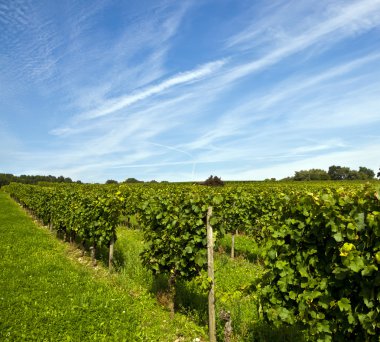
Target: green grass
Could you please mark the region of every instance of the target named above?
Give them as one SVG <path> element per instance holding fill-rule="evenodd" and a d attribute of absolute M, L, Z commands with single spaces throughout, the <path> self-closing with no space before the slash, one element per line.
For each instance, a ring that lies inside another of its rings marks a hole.
<path fill-rule="evenodd" d="M 252 262 L 256 262 L 259 257 L 260 251 L 260 244 L 255 241 L 251 237 L 244 235 L 238 234 L 240 235 L 235 235 L 235 256 L 239 257 L 240 256 L 245 258 Z M 227 234 L 221 238 L 217 243 L 217 247 L 221 253 L 223 252 L 227 255 L 231 255 L 231 244 L 232 240 L 231 238 L 231 234 Z"/>
<path fill-rule="evenodd" d="M 197 337 L 204 337 L 204 330 L 180 314 L 171 322 L 168 312 L 159 306 L 147 287 L 142 285 L 148 275 L 131 256 L 122 263 L 126 266 L 120 275 L 110 275 L 100 267 L 95 270 L 79 263 L 70 246 L 58 240 L 45 229 L 37 226 L 5 193 L 0 194 L 0 341 L 7 341 L 173 341 L 180 336 L 184 336 L 184 341 L 191 341 Z M 139 245 L 135 244 L 136 251 L 127 255 L 137 255 Z"/>

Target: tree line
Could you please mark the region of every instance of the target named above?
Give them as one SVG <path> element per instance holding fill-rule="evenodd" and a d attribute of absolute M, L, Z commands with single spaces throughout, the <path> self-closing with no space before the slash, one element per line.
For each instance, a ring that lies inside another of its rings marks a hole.
<path fill-rule="evenodd" d="M 321 169 L 313 169 L 296 171 L 294 176 L 281 179 L 284 180 L 304 181 L 315 180 L 371 180 L 375 178 L 375 172 L 368 168 L 360 166 L 358 170 L 353 170 L 348 167 L 336 166 L 334 165 L 329 167 L 328 171 Z M 69 177 L 60 176 L 58 177 L 50 175 L 46 176 L 40 175 L 23 175 L 17 176 L 7 173 L 0 173 L 0 187 L 7 185 L 13 182 L 28 184 L 36 184 L 40 182 L 61 183 L 74 183 L 74 181 Z M 218 177 L 214 176 L 210 176 L 206 181 L 199 183 L 203 185 L 224 185 L 223 181 Z M 134 178 L 127 178 L 126 180 L 120 183 L 143 183 L 145 182 Z M 119 182 L 110 178 L 105 184 L 118 184 Z M 380 179 L 380 168 L 376 176 Z M 147 183 L 158 183 L 157 181 L 153 180 Z M 275 181 L 275 177 L 267 180 Z M 82 183 L 79 179 L 76 183 Z M 167 181 L 163 181 L 160 183 L 167 183 Z"/>
<path fill-rule="evenodd" d="M 0 187 L 10 184 L 12 182 L 14 182 L 26 184 L 36 184 L 40 182 L 63 183 L 73 183 L 73 180 L 71 178 L 67 177 L 60 176 L 58 177 L 50 175 L 46 176 L 40 175 L 24 175 L 16 176 L 12 174 L 4 173 L 0 173 Z M 81 181 L 77 181 L 76 183 L 81 183 Z"/>
<path fill-rule="evenodd" d="M 368 168 L 361 166 L 358 170 L 350 169 L 349 167 L 345 167 L 333 165 L 329 167 L 328 171 L 321 169 L 312 169 L 306 170 L 296 171 L 294 176 L 286 178 L 285 180 L 303 181 L 316 180 L 371 180 L 375 178 L 375 172 Z M 380 170 L 377 175 L 377 177 L 380 177 Z"/>

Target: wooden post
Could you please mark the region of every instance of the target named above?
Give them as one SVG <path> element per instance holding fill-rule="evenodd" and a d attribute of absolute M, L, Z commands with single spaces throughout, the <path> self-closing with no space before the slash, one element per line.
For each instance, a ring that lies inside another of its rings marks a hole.
<path fill-rule="evenodd" d="M 82 258 L 85 254 L 85 244 L 84 240 L 81 240 L 80 248 L 81 250 L 81 256 Z"/>
<path fill-rule="evenodd" d="M 215 296 L 214 273 L 214 264 L 213 251 L 214 245 L 213 236 L 213 232 L 212 228 L 210 224 L 210 219 L 212 215 L 212 207 L 209 207 L 207 213 L 207 239 L 208 261 L 208 276 L 211 280 L 211 286 L 208 297 L 209 324 L 209 342 L 216 342 L 216 328 L 215 307 Z"/>
<path fill-rule="evenodd" d="M 70 231 L 69 240 L 71 245 L 73 245 L 75 241 L 76 234 L 75 231 Z"/>
<path fill-rule="evenodd" d="M 52 214 L 50 214 L 49 223 L 48 227 L 49 227 L 50 232 L 52 232 L 53 228 L 52 218 Z"/>
<path fill-rule="evenodd" d="M 231 342 L 232 334 L 232 324 L 231 315 L 229 311 L 221 310 L 220 315 L 220 319 L 225 322 L 224 333 L 224 342 Z"/>
<path fill-rule="evenodd" d="M 168 281 L 169 297 L 169 301 L 170 317 L 173 321 L 174 318 L 175 312 L 175 305 L 176 285 L 176 271 L 174 270 L 173 269 L 170 273 Z"/>
<path fill-rule="evenodd" d="M 91 255 L 92 262 L 94 267 L 97 266 L 96 255 L 96 246 L 94 242 L 94 245 L 90 247 Z"/>
<path fill-rule="evenodd" d="M 114 237 L 112 237 L 110 242 L 109 251 L 109 271 L 111 271 L 113 267 L 113 262 L 114 246 Z"/>
<path fill-rule="evenodd" d="M 231 238 L 231 258 L 234 259 L 234 258 L 235 252 L 234 254 L 235 248 L 235 232 L 233 232 Z"/>

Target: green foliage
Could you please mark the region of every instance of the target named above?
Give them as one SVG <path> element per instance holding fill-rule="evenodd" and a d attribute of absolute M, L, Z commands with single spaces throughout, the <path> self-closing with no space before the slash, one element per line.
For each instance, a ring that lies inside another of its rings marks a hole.
<path fill-rule="evenodd" d="M 128 178 L 123 182 L 126 183 L 142 183 L 142 181 L 140 181 L 135 178 Z"/>
<path fill-rule="evenodd" d="M 333 165 L 335 166 L 330 166 L 328 172 L 329 175 L 332 180 L 369 180 L 373 179 L 375 175 L 374 171 L 368 168 L 364 167 L 359 167 L 359 171 L 353 170 L 352 170 L 348 167 L 343 167 Z"/>
<path fill-rule="evenodd" d="M 359 167 L 359 171 L 358 171 L 359 173 L 367 176 L 367 177 L 363 179 L 373 179 L 375 176 L 375 172 L 372 170 L 368 168 L 364 167 Z"/>
<path fill-rule="evenodd" d="M 329 180 L 330 178 L 329 174 L 324 170 L 318 169 L 312 169 L 308 170 L 303 170 L 295 172 L 294 180 L 299 181 L 307 181 L 314 180 L 312 181 L 321 180 Z"/>
<path fill-rule="evenodd" d="M 15 176 L 12 174 L 8 174 L 0 173 L 0 187 L 10 184 L 12 182 L 16 181 L 16 176 Z"/>
<path fill-rule="evenodd" d="M 360 341 L 376 339 L 380 332 L 380 277 L 378 271 L 377 253 L 380 249 L 379 239 L 380 235 L 380 217 L 379 192 L 369 187 L 358 190 L 338 189 L 328 189 L 306 194 L 295 192 L 287 195 L 278 210 L 276 218 L 267 224 L 263 232 L 265 239 L 265 248 L 263 255 L 268 272 L 265 286 L 262 291 L 264 300 L 264 312 L 267 319 L 277 324 L 285 322 L 289 324 L 301 323 L 312 340 L 331 341 L 356 340 Z"/>
<path fill-rule="evenodd" d="M 142 259 L 144 264 L 155 273 L 162 273 L 173 274 L 185 279 L 189 279 L 199 274 L 200 270 L 205 267 L 207 254 L 206 249 L 207 242 L 206 237 L 206 226 L 205 215 L 208 206 L 202 197 L 195 195 L 191 197 L 189 194 L 180 192 L 176 193 L 172 192 L 170 198 L 166 192 L 157 192 L 154 196 L 142 203 L 140 214 L 141 220 L 146 228 L 144 231 L 144 238 L 149 244 L 142 254 Z"/>
<path fill-rule="evenodd" d="M 111 188 L 108 189 L 95 186 L 83 186 L 75 184 L 70 185 L 42 186 L 13 183 L 5 188 L 17 201 L 30 211 L 45 224 L 51 224 L 56 230 L 69 235 L 78 237 L 91 245 L 104 246 L 108 246 L 111 240 L 116 238 L 115 230 L 118 223 L 123 199 L 120 192 L 115 191 Z"/>
<path fill-rule="evenodd" d="M 106 181 L 106 184 L 117 184 L 119 183 L 115 180 L 110 179 Z"/>
<path fill-rule="evenodd" d="M 340 180 L 338 181 L 347 180 L 372 180 L 375 175 L 374 171 L 368 168 L 360 166 L 358 170 L 352 170 L 348 167 L 343 167 L 334 165 L 329 167 L 328 172 L 324 170 L 320 169 L 315 169 L 296 171 L 294 177 L 287 179 L 290 180 L 301 181 L 305 181 Z"/>
<path fill-rule="evenodd" d="M 211 176 L 202 183 L 201 183 L 202 185 L 211 186 L 223 186 L 224 184 L 220 177 L 214 176 L 211 175 Z"/>
<path fill-rule="evenodd" d="M 330 166 L 328 172 L 329 175 L 332 180 L 345 180 L 349 179 L 350 169 L 349 167 L 344 167 L 338 166 L 332 165 L 334 166 Z"/>
<path fill-rule="evenodd" d="M 50 175 L 46 176 L 36 175 L 27 175 L 15 176 L 12 174 L 8 174 L 0 173 L 0 187 L 10 184 L 11 182 L 15 182 L 27 184 L 37 184 L 41 182 L 52 183 L 72 183 L 72 182 L 71 178 L 67 177 L 66 178 L 62 176 L 57 177 Z"/>
<path fill-rule="evenodd" d="M 219 192 L 219 188 L 202 188 L 195 186 L 181 186 L 177 187 L 160 185 L 156 188 L 141 187 L 140 189 L 123 187 L 121 191 L 126 199 L 127 207 L 124 214 L 135 214 L 139 219 L 144 232 L 144 238 L 147 243 L 146 248 L 142 254 L 143 263 L 155 274 L 161 273 L 174 274 L 180 278 L 189 279 L 198 276 L 201 270 L 205 269 L 207 260 L 206 242 L 206 216 L 209 205 L 213 207 L 213 214 L 210 222 L 218 238 L 222 237 L 227 231 L 239 229 L 254 232 L 252 223 L 258 214 L 252 206 L 252 201 L 260 200 L 257 196 L 251 195 L 239 188 L 227 189 Z"/>

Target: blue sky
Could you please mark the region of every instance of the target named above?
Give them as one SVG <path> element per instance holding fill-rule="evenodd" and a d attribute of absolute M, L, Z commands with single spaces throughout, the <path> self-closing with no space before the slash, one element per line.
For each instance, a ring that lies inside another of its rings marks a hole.
<path fill-rule="evenodd" d="M 148 181 L 152 179 L 178 181 L 203 180 L 212 174 L 231 180 L 257 180 L 274 177 L 278 179 L 293 175 L 296 170 L 319 168 L 327 170 L 330 165 L 348 166 L 354 169 L 365 166 L 377 171 L 380 166 L 380 0 L 302 0 L 202 0 L 164 1 L 152 0 L 106 1 L 0 0 L 0 173 L 60 175 L 88 182 L 103 182 L 109 179 L 123 180 L 132 177 Z"/>

